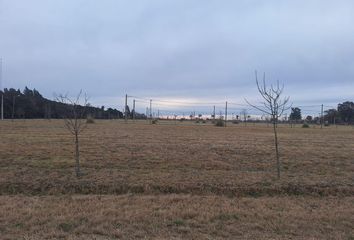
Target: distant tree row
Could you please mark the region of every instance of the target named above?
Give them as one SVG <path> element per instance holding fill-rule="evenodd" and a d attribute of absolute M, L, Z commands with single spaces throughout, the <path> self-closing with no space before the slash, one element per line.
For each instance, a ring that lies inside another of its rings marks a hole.
<path fill-rule="evenodd" d="M 39 119 L 44 118 L 62 118 L 68 110 L 70 112 L 70 107 L 66 104 L 44 98 L 36 89 L 32 90 L 26 87 L 22 93 L 18 88 L 18 90 L 11 88 L 9 89 L 5 88 L 3 92 L 0 90 L 0 95 L 4 93 L 4 117 L 8 119 L 15 118 Z M 91 106 L 87 106 L 85 111 L 86 117 L 89 115 L 92 117 L 99 119 L 114 119 L 123 118 L 123 112 L 111 108 L 105 109 L 103 105 L 101 108 Z"/>
<path fill-rule="evenodd" d="M 323 117 L 325 122 L 332 124 L 338 123 L 339 124 L 354 124 L 354 103 L 350 101 L 348 101 L 338 104 L 338 105 L 337 109 L 329 109 L 324 111 L 324 115 Z M 289 120 L 297 122 L 298 121 L 302 121 L 303 117 L 302 119 L 301 109 L 297 107 L 293 108 L 292 108 L 290 116 L 289 115 Z M 311 116 L 306 116 L 305 119 L 308 122 L 319 122 L 320 120 L 320 116 L 313 117 Z"/>
<path fill-rule="evenodd" d="M 338 105 L 337 109 L 329 109 L 325 111 L 324 120 L 328 122 L 329 123 L 339 123 L 350 124 L 354 124 L 354 103 L 349 101 L 344 102 L 339 104 Z"/>

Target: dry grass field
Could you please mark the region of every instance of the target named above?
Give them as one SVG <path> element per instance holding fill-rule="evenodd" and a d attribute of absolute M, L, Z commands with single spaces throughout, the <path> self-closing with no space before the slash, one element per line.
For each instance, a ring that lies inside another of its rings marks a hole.
<path fill-rule="evenodd" d="M 276 178 L 272 128 L 262 125 L 233 125 L 223 128 L 200 124 L 166 124 L 149 125 L 145 121 L 125 124 L 119 121 L 95 121 L 81 136 L 81 158 L 84 175 L 79 179 L 75 177 L 73 154 L 74 147 L 72 137 L 63 126 L 63 122 L 59 120 L 0 121 L 0 239 L 207 239 L 354 239 L 354 128 L 343 126 L 321 129 L 317 126 L 306 130 L 299 127 L 280 126 L 279 131 L 282 171 L 281 180 Z"/>

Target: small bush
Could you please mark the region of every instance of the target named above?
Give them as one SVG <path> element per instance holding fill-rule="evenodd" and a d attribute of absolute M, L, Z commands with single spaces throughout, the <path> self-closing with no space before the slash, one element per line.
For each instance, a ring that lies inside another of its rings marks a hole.
<path fill-rule="evenodd" d="M 184 220 L 180 219 L 177 219 L 173 221 L 173 225 L 180 226 L 186 225 L 185 224 Z"/>
<path fill-rule="evenodd" d="M 302 125 L 302 128 L 309 128 L 310 127 L 309 124 L 305 123 Z"/>
<path fill-rule="evenodd" d="M 59 229 L 65 232 L 70 232 L 76 227 L 75 224 L 69 223 L 63 222 L 65 223 L 60 223 L 58 227 Z"/>
<path fill-rule="evenodd" d="M 89 124 L 94 124 L 95 122 L 93 117 L 89 116 L 88 116 L 86 120 L 86 123 Z"/>
<path fill-rule="evenodd" d="M 158 120 L 157 119 L 153 119 L 155 120 L 152 120 L 152 124 L 157 124 Z"/>
<path fill-rule="evenodd" d="M 215 124 L 215 126 L 220 127 L 224 127 L 225 125 L 224 120 L 220 119 L 218 119 Z"/>

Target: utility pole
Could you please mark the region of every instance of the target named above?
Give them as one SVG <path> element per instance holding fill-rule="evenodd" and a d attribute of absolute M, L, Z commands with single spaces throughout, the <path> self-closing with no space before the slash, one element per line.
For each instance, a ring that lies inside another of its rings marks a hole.
<path fill-rule="evenodd" d="M 215 119 L 216 115 L 215 117 L 216 111 L 215 104 L 213 107 L 213 122 L 215 122 Z"/>
<path fill-rule="evenodd" d="M 127 113 L 127 104 L 128 96 L 126 93 L 125 98 L 125 112 L 124 110 L 125 114 L 125 123 L 127 123 L 127 116 L 128 118 Z"/>
<path fill-rule="evenodd" d="M 0 58 L 0 91 L 2 92 L 1 95 L 1 120 L 4 120 L 4 96 L 3 96 L 4 94 L 2 86 L 2 58 Z"/>
<path fill-rule="evenodd" d="M 135 109 L 136 101 L 134 98 L 133 103 L 133 120 L 135 120 Z"/>
<path fill-rule="evenodd" d="M 152 99 L 150 99 L 150 114 L 149 112 L 150 118 L 150 122 L 152 125 Z"/>
<path fill-rule="evenodd" d="M 324 121 L 323 114 L 323 103 L 321 106 L 321 130 L 323 127 L 323 119 Z"/>
<path fill-rule="evenodd" d="M 228 107 L 228 103 L 226 100 L 225 111 L 225 128 L 227 125 L 227 121 Z"/>

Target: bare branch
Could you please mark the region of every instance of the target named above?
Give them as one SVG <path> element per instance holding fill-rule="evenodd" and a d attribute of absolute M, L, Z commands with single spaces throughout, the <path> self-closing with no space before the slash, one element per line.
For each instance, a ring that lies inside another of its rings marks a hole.
<path fill-rule="evenodd" d="M 247 103 L 248 104 L 252 107 L 264 113 L 269 114 L 270 114 L 270 112 L 263 109 L 257 106 L 252 104 L 246 99 L 245 100 Z"/>

